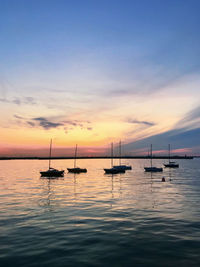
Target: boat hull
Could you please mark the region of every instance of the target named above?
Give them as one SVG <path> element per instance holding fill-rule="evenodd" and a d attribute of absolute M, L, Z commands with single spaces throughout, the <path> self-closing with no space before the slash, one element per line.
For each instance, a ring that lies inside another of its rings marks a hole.
<path fill-rule="evenodd" d="M 59 170 L 53 171 L 48 171 L 50 170 L 46 171 L 41 171 L 40 173 L 42 177 L 63 177 L 64 175 L 64 170 L 58 171 Z"/>
<path fill-rule="evenodd" d="M 132 166 L 126 166 L 126 170 L 132 170 Z"/>
<path fill-rule="evenodd" d="M 179 164 L 165 164 L 163 165 L 167 168 L 179 168 Z"/>
<path fill-rule="evenodd" d="M 87 171 L 87 169 L 85 168 L 67 168 L 68 172 L 75 173 L 86 173 Z"/>
<path fill-rule="evenodd" d="M 163 168 L 151 167 L 144 167 L 145 172 L 163 172 Z"/>
<path fill-rule="evenodd" d="M 118 170 L 119 169 L 114 168 L 110 168 L 108 169 L 104 169 L 105 173 L 108 174 L 115 174 L 123 172 Z M 125 171 L 126 170 L 122 171 L 125 172 Z"/>
<path fill-rule="evenodd" d="M 115 168 L 119 170 L 125 171 L 128 170 L 132 170 L 132 167 L 131 166 L 121 165 L 116 165 L 118 166 L 113 166 L 113 168 Z"/>

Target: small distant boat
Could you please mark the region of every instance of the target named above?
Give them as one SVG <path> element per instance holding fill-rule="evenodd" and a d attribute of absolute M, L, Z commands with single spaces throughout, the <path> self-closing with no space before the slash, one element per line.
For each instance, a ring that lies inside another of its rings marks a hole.
<path fill-rule="evenodd" d="M 144 167 L 146 173 L 147 172 L 163 172 L 163 168 L 153 167 Z"/>
<path fill-rule="evenodd" d="M 106 174 L 117 174 L 121 172 L 123 171 L 121 171 L 119 170 L 113 167 L 114 168 L 105 168 L 104 170 Z M 123 172 L 124 173 L 125 173 L 125 169 Z"/>
<path fill-rule="evenodd" d="M 49 169 L 46 171 L 41 171 L 40 173 L 42 177 L 63 177 L 64 175 L 64 170 L 59 171 L 59 170 L 56 169 L 51 167 L 50 164 L 51 166 L 51 159 L 52 143 L 52 138 L 50 141 L 50 146 L 49 161 Z"/>
<path fill-rule="evenodd" d="M 40 173 L 42 177 L 63 177 L 64 175 L 64 170 L 59 171 L 59 170 L 52 168 L 50 168 L 46 171 L 41 171 Z"/>
<path fill-rule="evenodd" d="M 131 166 L 123 165 L 117 165 L 112 167 L 119 170 L 123 170 L 121 171 L 125 170 L 124 171 L 128 170 L 132 170 L 132 167 Z"/>
<path fill-rule="evenodd" d="M 171 158 L 170 153 L 170 143 L 168 146 L 168 154 L 169 162 L 167 163 L 162 164 L 167 168 L 179 168 L 179 164 L 173 161 L 170 161 L 170 156 Z"/>
<path fill-rule="evenodd" d="M 80 168 L 76 166 L 77 152 L 77 145 L 76 143 L 75 149 L 74 164 L 74 168 L 67 168 L 68 172 L 75 173 L 86 173 L 87 171 L 87 169 L 85 168 Z"/>
<path fill-rule="evenodd" d="M 77 173 L 82 173 L 80 172 L 85 173 L 87 172 L 87 169 L 85 168 L 81 168 L 78 167 L 74 168 L 67 168 L 68 172 Z"/>
<path fill-rule="evenodd" d="M 151 149 L 150 154 L 151 152 L 150 156 L 151 160 L 150 163 L 151 161 L 151 166 L 149 167 L 144 167 L 145 172 L 162 172 L 163 170 L 163 168 L 160 168 L 152 166 L 152 143 L 151 145 Z"/>
<path fill-rule="evenodd" d="M 170 161 L 168 164 L 164 164 L 165 167 L 168 168 L 179 168 L 179 164 L 178 164 L 175 162 Z"/>
<path fill-rule="evenodd" d="M 133 168 L 131 166 L 127 165 L 122 165 L 121 162 L 121 141 L 120 139 L 119 146 L 119 165 L 114 165 L 113 168 L 118 169 L 118 170 L 123 172 L 127 170 L 131 170 Z"/>
<path fill-rule="evenodd" d="M 125 169 L 121 170 L 123 169 L 115 168 L 113 165 L 113 143 L 111 143 L 111 168 L 104 168 L 105 173 L 108 174 L 114 174 L 121 173 L 125 173 Z"/>

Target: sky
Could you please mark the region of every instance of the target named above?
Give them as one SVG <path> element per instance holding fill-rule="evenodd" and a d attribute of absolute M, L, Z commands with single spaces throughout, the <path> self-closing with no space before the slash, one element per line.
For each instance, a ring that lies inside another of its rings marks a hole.
<path fill-rule="evenodd" d="M 50 138 L 53 138 L 54 154 L 59 155 L 70 155 L 74 149 L 75 144 L 78 144 L 80 154 L 91 155 L 108 153 L 109 142 L 118 143 L 120 139 L 124 145 L 124 153 L 131 154 L 145 153 L 151 143 L 158 152 L 166 151 L 169 141 L 175 153 L 200 154 L 200 61 L 200 34 L 199 30 L 200 20 L 199 14 L 200 2 L 196 0 L 108 0 L 53 0 L 0 0 L 0 112 L 0 155 L 26 156 L 31 155 L 46 155 Z"/>

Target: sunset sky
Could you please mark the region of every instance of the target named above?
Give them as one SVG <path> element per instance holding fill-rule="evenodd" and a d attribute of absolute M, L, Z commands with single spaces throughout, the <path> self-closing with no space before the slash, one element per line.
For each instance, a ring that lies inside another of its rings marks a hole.
<path fill-rule="evenodd" d="M 155 0 L 57 0 L 0 0 L 0 6 L 0 108 L 1 112 L 0 123 L 0 155 L 42 155 L 49 143 L 49 139 L 53 137 L 53 144 L 62 155 L 68 154 L 77 142 L 82 152 L 89 155 L 103 152 L 110 142 L 117 142 L 121 139 L 125 145 L 126 153 L 144 153 L 151 142 L 158 151 L 166 149 L 170 141 L 176 153 L 198 154 L 200 150 L 200 38 L 199 30 L 200 20 L 200 0 L 169 0 L 165 1 Z"/>

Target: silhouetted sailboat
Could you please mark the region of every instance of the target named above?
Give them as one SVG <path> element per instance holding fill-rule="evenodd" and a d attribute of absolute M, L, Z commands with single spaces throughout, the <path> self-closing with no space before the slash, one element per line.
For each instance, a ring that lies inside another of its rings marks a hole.
<path fill-rule="evenodd" d="M 151 161 L 150 159 L 151 166 L 149 167 L 144 167 L 145 172 L 162 172 L 163 170 L 163 168 L 153 167 L 152 164 L 152 143 L 151 145 L 150 157 Z"/>
<path fill-rule="evenodd" d="M 52 143 L 52 138 L 50 141 L 50 145 L 49 160 L 49 169 L 46 171 L 41 171 L 40 173 L 42 177 L 60 177 L 64 176 L 64 170 L 62 170 L 60 171 L 54 168 L 51 168 L 51 159 Z"/>
<path fill-rule="evenodd" d="M 122 172 L 127 171 L 125 170 L 130 170 L 133 168 L 130 166 L 126 165 L 122 165 L 121 162 L 121 141 L 120 139 L 119 146 L 119 165 L 114 165 L 113 167 L 117 169 Z"/>
<path fill-rule="evenodd" d="M 116 174 L 121 172 L 125 172 L 125 170 L 123 170 L 123 171 L 113 167 L 113 143 L 111 143 L 111 168 L 105 168 L 104 170 L 106 174 Z"/>
<path fill-rule="evenodd" d="M 74 168 L 67 168 L 68 172 L 76 173 L 80 173 L 85 172 L 83 173 L 87 172 L 87 169 L 86 168 L 82 168 L 76 167 L 77 152 L 77 145 L 76 143 L 75 149 L 74 164 Z"/>
<path fill-rule="evenodd" d="M 164 166 L 168 168 L 179 168 L 179 164 L 173 161 L 170 161 L 170 144 L 168 144 L 168 157 L 169 161 L 166 165 L 164 162 Z"/>

